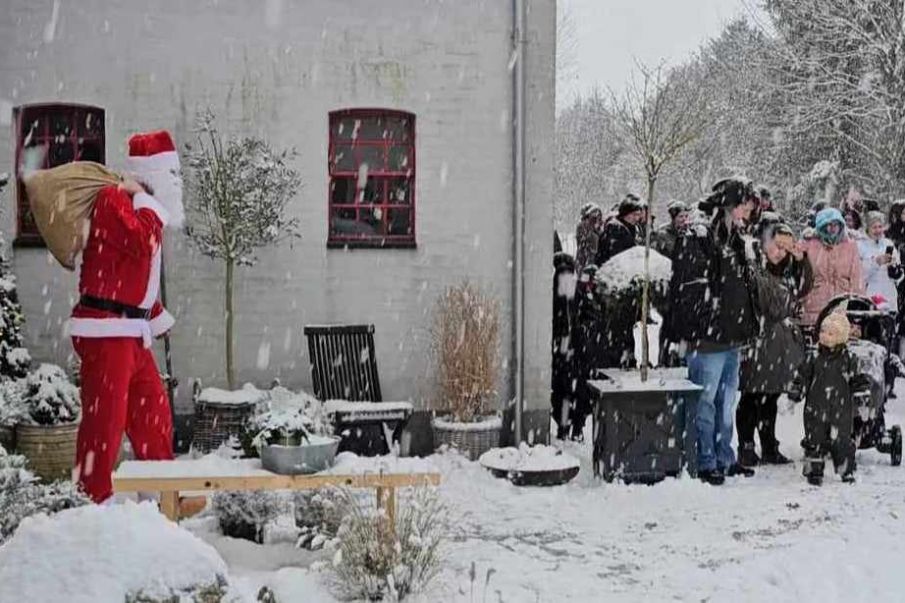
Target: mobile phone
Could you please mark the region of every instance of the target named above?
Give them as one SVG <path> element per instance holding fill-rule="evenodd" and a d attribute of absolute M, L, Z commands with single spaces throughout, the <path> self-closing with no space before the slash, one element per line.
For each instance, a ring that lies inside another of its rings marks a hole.
<path fill-rule="evenodd" d="M 886 255 L 893 255 L 894 251 L 894 247 L 892 245 L 888 245 L 886 249 Z"/>

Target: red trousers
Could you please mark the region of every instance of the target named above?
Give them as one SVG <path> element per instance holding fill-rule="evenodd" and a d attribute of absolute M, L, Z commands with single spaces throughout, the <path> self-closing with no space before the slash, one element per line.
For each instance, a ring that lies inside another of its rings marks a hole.
<path fill-rule="evenodd" d="M 128 436 L 136 457 L 141 460 L 167 460 L 173 458 L 172 437 L 172 422 L 168 398 L 151 351 L 143 347 L 142 339 L 125 337 L 103 338 L 73 337 L 74 348 L 81 361 L 81 387 L 82 417 L 78 435 L 75 475 L 82 489 L 98 504 L 113 495 L 112 476 L 124 431 Z"/>

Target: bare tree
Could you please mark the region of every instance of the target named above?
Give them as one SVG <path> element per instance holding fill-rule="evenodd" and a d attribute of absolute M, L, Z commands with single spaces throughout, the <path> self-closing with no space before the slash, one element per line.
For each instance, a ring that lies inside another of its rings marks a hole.
<path fill-rule="evenodd" d="M 647 198 L 649 207 L 653 206 L 657 181 L 666 166 L 675 160 L 684 148 L 700 137 L 705 129 L 708 116 L 706 98 L 699 87 L 688 84 L 681 71 L 665 72 L 662 66 L 652 69 L 639 65 L 640 81 L 634 77 L 621 97 L 612 92 L 614 113 L 617 121 L 636 156 L 641 162 L 647 182 Z M 644 277 L 642 292 L 642 347 L 641 380 L 647 381 L 650 350 L 647 323 L 650 310 L 650 277 L 649 262 L 653 211 L 648 211 L 645 236 Z"/>
<path fill-rule="evenodd" d="M 286 216 L 286 206 L 301 184 L 300 175 L 287 164 L 295 155 L 294 151 L 277 152 L 260 138 L 224 138 L 215 126 L 213 114 L 206 112 L 199 117 L 197 146 L 187 146 L 189 222 L 185 231 L 203 255 L 223 262 L 225 267 L 226 373 L 229 389 L 235 388 L 233 288 L 235 267 L 252 266 L 257 262 L 256 250 L 277 243 L 286 238 L 299 236 L 297 219 Z"/>

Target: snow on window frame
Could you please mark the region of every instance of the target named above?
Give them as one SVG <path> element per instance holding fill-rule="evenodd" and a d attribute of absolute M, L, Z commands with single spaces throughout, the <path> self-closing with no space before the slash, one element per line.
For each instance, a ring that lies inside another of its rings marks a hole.
<path fill-rule="evenodd" d="M 401 110 L 374 108 L 355 108 L 329 112 L 328 185 L 328 248 L 395 248 L 410 249 L 416 247 L 416 207 L 415 114 Z M 392 224 L 390 214 L 398 214 L 408 212 L 408 230 L 402 234 L 389 232 Z M 333 198 L 343 194 L 336 189 L 342 182 L 354 182 L 354 196 L 350 199 L 338 201 Z M 406 199 L 402 200 L 391 200 L 391 188 L 394 181 L 404 183 Z M 382 163 L 379 169 L 371 169 L 364 157 L 376 154 L 381 155 Z M 367 223 L 362 217 L 369 213 L 378 232 L 370 233 L 363 231 Z M 394 150 L 401 150 L 402 168 L 390 165 Z M 353 231 L 344 233 L 338 226 L 338 220 L 346 220 Z M 351 163 L 343 166 L 344 150 L 352 153 Z M 364 202 L 367 193 L 376 194 L 373 202 Z M 382 131 L 367 131 L 382 123 Z M 368 187 L 373 183 L 378 185 L 376 190 Z"/>
<path fill-rule="evenodd" d="M 44 151 L 40 168 L 48 168 L 79 160 L 88 160 L 103 164 L 106 162 L 105 130 L 105 109 L 98 106 L 74 103 L 52 102 L 19 105 L 13 108 L 13 118 L 15 141 L 15 174 L 21 173 L 26 148 L 43 147 Z M 12 244 L 16 247 L 47 247 L 31 215 L 25 187 L 17 175 L 15 196 L 16 204 L 16 236 Z M 51 153 L 52 147 L 64 149 L 70 146 L 71 155 L 67 160 L 54 161 Z M 64 132 L 52 132 L 52 126 L 68 122 L 69 130 Z M 84 152 L 89 148 L 97 152 L 94 156 L 84 157 Z M 35 131 L 30 131 L 33 125 L 39 126 Z M 88 123 L 97 123 L 89 129 Z"/>

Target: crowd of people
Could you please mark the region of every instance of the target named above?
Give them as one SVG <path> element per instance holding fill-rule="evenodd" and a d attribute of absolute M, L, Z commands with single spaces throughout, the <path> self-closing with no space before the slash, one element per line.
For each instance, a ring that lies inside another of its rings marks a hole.
<path fill-rule="evenodd" d="M 799 220 L 786 219 L 774 206 L 769 191 L 739 177 L 718 181 L 707 198 L 692 205 L 675 200 L 667 205 L 666 223 L 650 231 L 651 248 L 671 261 L 672 271 L 667 292 L 655 306 L 661 316 L 658 353 L 650 352 L 660 366 L 686 366 L 689 379 L 702 387 L 697 403 L 697 475 L 714 486 L 724 483 L 726 476 L 751 476 L 758 464 L 788 464 L 776 436 L 777 403 L 781 395 L 805 402 L 805 475 L 813 484 L 822 482 L 823 458 L 829 454 L 844 481 L 854 481 L 855 460 L 852 440 L 853 400 L 866 387 L 846 346 L 853 329 L 843 313 L 820 318 L 829 301 L 843 293 L 869 296 L 880 309 L 899 317 L 905 294 L 901 255 L 905 241 L 905 200 L 892 203 L 887 217 L 873 201 L 851 196 L 834 208 L 818 202 Z M 607 213 L 594 203 L 582 207 L 575 233 L 575 255 L 564 253 L 559 243 L 555 254 L 552 413 L 560 438 L 580 439 L 592 405 L 588 383 L 599 369 L 636 367 L 634 332 L 640 317 L 640 299 L 635 293 L 619 299 L 598 294 L 597 285 L 620 253 L 645 242 L 650 209 L 640 197 L 629 194 Z M 737 432 L 737 450 L 731 445 Z"/>

